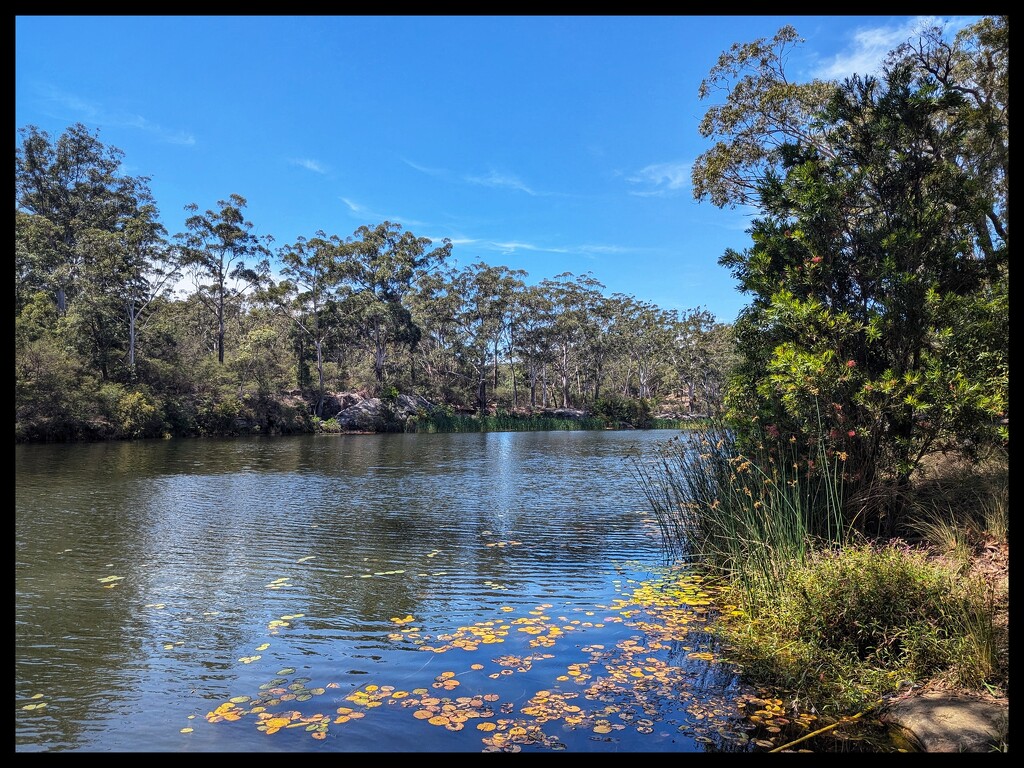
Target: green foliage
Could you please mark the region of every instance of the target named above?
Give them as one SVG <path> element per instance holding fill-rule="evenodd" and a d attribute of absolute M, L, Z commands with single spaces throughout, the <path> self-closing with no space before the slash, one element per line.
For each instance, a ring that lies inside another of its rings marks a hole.
<path fill-rule="evenodd" d="M 920 56 L 907 50 L 893 56 L 881 79 L 855 77 L 831 87 L 831 96 L 803 117 L 814 140 L 776 143 L 765 123 L 749 133 L 749 123 L 712 121 L 721 131 L 736 131 L 736 162 L 745 169 L 762 213 L 751 229 L 753 247 L 742 253 L 730 250 L 720 259 L 753 300 L 735 324 L 742 360 L 730 383 L 727 402 L 743 448 L 760 439 L 759 425 L 770 426 L 782 440 L 793 438 L 807 457 L 813 454 L 818 436 L 826 433 L 833 449 L 845 452 L 850 497 L 869 493 L 882 479 L 904 485 L 924 456 L 937 451 L 969 451 L 1007 438 L 1001 421 L 1008 408 L 1008 312 L 1005 260 L 1007 232 L 996 211 L 1002 178 L 979 152 L 955 75 L 923 67 Z M 761 43 L 733 51 L 730 61 L 738 67 L 758 67 L 756 53 L 770 51 Z M 743 141 L 765 141 L 759 160 L 741 157 Z M 730 96 L 752 112 L 756 96 L 741 89 Z M 899 508 L 872 513 L 878 522 L 888 513 L 886 527 L 899 520 Z M 799 97 L 780 93 L 781 103 Z M 797 124 L 787 123 L 784 140 Z M 876 522 L 863 514 L 860 525 Z M 791 34 L 775 40 L 793 43 Z"/>
<path fill-rule="evenodd" d="M 654 421 L 650 401 L 645 399 L 635 400 L 612 395 L 604 397 L 596 401 L 591 408 L 593 415 L 603 420 L 612 428 L 620 428 L 624 426 L 628 426 L 640 429 L 649 429 L 654 427 Z"/>
<path fill-rule="evenodd" d="M 735 432 L 714 419 L 707 424 L 664 442 L 655 458 L 634 461 L 634 473 L 657 518 L 666 542 L 707 570 L 729 577 L 737 586 L 749 608 L 756 609 L 759 602 L 772 597 L 793 564 L 802 562 L 809 547 L 819 542 L 831 547 L 847 541 L 852 527 L 844 512 L 845 453 L 830 448 L 826 439 L 817 439 L 815 458 L 806 459 L 795 443 L 752 442 L 742 451 Z"/>
<path fill-rule="evenodd" d="M 17 440 L 48 441 L 65 441 L 92 437 L 89 425 L 93 408 L 91 398 L 95 390 L 95 381 L 84 369 L 80 361 L 55 339 L 48 336 L 17 347 L 15 359 L 15 432 Z"/>
<path fill-rule="evenodd" d="M 336 418 L 324 419 L 314 416 L 312 418 L 315 431 L 319 433 L 332 434 L 337 434 L 343 431 L 339 423 Z"/>
<path fill-rule="evenodd" d="M 499 413 L 493 416 L 458 414 L 441 409 L 424 418 L 416 419 L 414 431 L 424 433 L 547 431 L 599 430 L 605 428 L 605 422 L 600 419 L 592 418 L 572 419 Z"/>
<path fill-rule="evenodd" d="M 868 707 L 906 682 L 918 683 L 942 675 L 957 683 L 980 688 L 993 670 L 990 597 L 981 582 L 959 579 L 954 572 L 932 562 L 923 551 L 895 543 L 883 546 L 859 545 L 813 551 L 804 563 L 791 567 L 770 601 L 746 623 L 723 626 L 719 632 L 731 650 L 729 654 L 760 682 L 787 692 L 824 712 L 843 714 Z"/>
<path fill-rule="evenodd" d="M 235 395 L 228 395 L 222 398 L 206 400 L 200 403 L 196 415 L 196 423 L 201 435 L 230 436 L 239 434 L 238 420 L 241 418 L 244 408 L 243 402 Z"/>
<path fill-rule="evenodd" d="M 99 389 L 99 396 L 104 405 L 104 411 L 110 424 L 111 437 L 128 439 L 160 436 L 166 431 L 161 411 L 146 390 L 128 388 L 115 383 L 106 383 Z"/>
<path fill-rule="evenodd" d="M 16 367 L 16 433 L 19 439 L 96 439 L 167 431 L 175 436 L 294 429 L 313 422 L 289 414 L 291 398 L 301 395 L 318 417 L 330 392 L 375 392 L 393 400 L 398 391 L 421 394 L 495 419 L 484 428 L 523 428 L 525 423 L 502 415 L 528 404 L 535 410 L 558 404 L 583 408 L 615 394 L 604 419 L 593 418 L 594 425 L 677 426 L 653 422 L 648 404 L 628 405 L 630 399 L 649 400 L 681 394 L 704 409 L 719 397 L 728 329 L 698 310 L 684 316 L 620 295 L 606 296 L 594 276 L 565 273 L 528 287 L 525 272 L 481 263 L 441 273 L 438 269 L 452 252 L 450 241 L 437 247 L 390 222 L 359 228 L 346 240 L 320 232 L 279 249 L 280 281 L 269 278 L 269 237 L 257 237 L 245 216 L 246 198 L 234 193 L 208 211 L 190 203 L 184 230 L 168 242 L 145 177 L 124 176 L 120 149 L 105 146 L 81 124 L 54 139 L 31 125 L 21 131 L 16 153 L 15 294 L 17 356 L 26 355 Z M 379 429 L 422 429 L 428 420 L 418 415 L 414 424 L 382 419 Z M 177 298 L 168 292 L 185 274 L 195 289 Z M 581 422 L 554 420 L 554 428 L 577 428 Z M 243 405 L 232 408 L 229 392 Z"/>

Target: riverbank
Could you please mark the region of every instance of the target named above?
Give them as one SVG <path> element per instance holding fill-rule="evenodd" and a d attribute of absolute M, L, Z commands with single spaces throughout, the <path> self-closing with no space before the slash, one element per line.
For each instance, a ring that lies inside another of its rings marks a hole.
<path fill-rule="evenodd" d="M 118 409 L 116 414 L 95 413 L 85 419 L 15 421 L 15 443 L 91 442 L 151 438 L 277 436 L 307 434 L 429 433 L 446 432 L 533 431 L 624 429 L 686 429 L 701 422 L 703 415 L 687 413 L 684 404 L 670 399 L 657 406 L 649 401 L 611 397 L 584 408 L 545 406 L 490 406 L 482 412 L 454 403 L 432 401 L 418 394 L 390 391 L 379 397 L 367 392 L 327 392 L 321 400 L 297 389 L 274 394 L 251 392 L 223 394 L 216 399 L 181 399 L 168 412 L 134 401 L 137 414 Z"/>

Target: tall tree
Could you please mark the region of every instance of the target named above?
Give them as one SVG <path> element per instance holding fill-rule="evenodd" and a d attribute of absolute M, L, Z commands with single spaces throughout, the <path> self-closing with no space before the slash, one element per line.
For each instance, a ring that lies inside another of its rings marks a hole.
<path fill-rule="evenodd" d="M 153 301 L 175 275 L 173 260 L 164 245 L 164 230 L 146 178 L 121 175 L 122 152 L 106 145 L 79 123 L 51 142 L 49 135 L 33 126 L 21 130 L 22 144 L 16 149 L 16 304 L 20 310 L 26 298 L 39 290 L 52 294 L 67 339 L 86 356 L 105 381 L 112 376 L 112 366 L 124 362 L 129 379 L 135 375 L 138 329 Z"/>
<path fill-rule="evenodd" d="M 766 165 L 755 166 L 739 150 L 732 159 L 751 175 L 762 215 L 751 228 L 753 246 L 744 252 L 726 251 L 721 260 L 753 300 L 735 324 L 743 359 L 729 398 L 734 415 L 754 416 L 781 440 L 791 436 L 809 449 L 820 441 L 845 459 L 850 492 L 883 476 L 903 485 L 925 453 L 979 444 L 1008 406 L 1006 268 L 1008 228 L 1002 220 L 1008 169 L 998 162 L 1002 137 L 998 119 L 982 119 L 957 88 L 921 63 L 943 50 L 934 38 L 894 53 L 880 78 L 855 76 L 833 86 L 827 103 L 806 118 L 816 140 L 772 143 L 769 133 L 761 135 Z M 974 51 L 980 72 L 1006 62 L 1005 41 L 984 24 L 974 27 L 975 46 L 960 38 L 959 52 Z M 736 108 L 757 112 L 757 102 L 742 92 L 730 95 Z M 969 338 L 974 346 L 968 352 L 954 344 Z M 967 335 L 964 322 L 981 323 Z M 987 143 L 980 138 L 987 130 L 995 135 Z"/>
<path fill-rule="evenodd" d="M 148 191 L 148 178 L 121 175 L 123 151 L 105 144 L 82 123 L 70 127 L 54 141 L 47 132 L 33 125 L 20 129 L 21 143 L 16 149 L 15 176 L 15 211 L 27 214 L 18 220 L 23 242 L 32 242 L 29 261 L 23 268 L 30 283 L 52 292 L 60 315 L 66 313 L 68 302 L 74 295 L 89 253 L 80 246 L 81 239 L 91 232 L 114 232 L 121 229 L 125 220 L 137 213 L 139 192 Z"/>
<path fill-rule="evenodd" d="M 546 369 L 553 361 L 553 346 L 551 342 L 551 335 L 554 307 L 551 295 L 545 286 L 529 286 L 523 291 L 518 303 L 519 311 L 514 320 L 515 325 L 514 352 L 525 370 L 530 392 L 530 407 L 547 406 Z M 538 404 L 538 390 L 540 394 L 540 401 Z"/>
<path fill-rule="evenodd" d="M 497 389 L 498 348 L 508 329 L 513 291 L 523 282 L 519 279 L 527 274 L 521 270 L 511 270 L 506 267 L 493 267 L 481 262 L 470 265 L 461 270 L 451 270 L 441 292 L 436 290 L 433 301 L 435 307 L 446 306 L 451 313 L 449 319 L 456 332 L 452 339 L 453 352 L 472 382 L 476 409 L 482 414 L 488 407 L 487 385 L 490 377 Z"/>
<path fill-rule="evenodd" d="M 552 303 L 553 317 L 549 338 L 555 350 L 552 360 L 559 379 L 562 408 L 570 408 L 573 401 L 570 390 L 573 383 L 577 383 L 577 391 L 581 399 L 583 394 L 580 377 L 585 364 L 584 348 L 595 332 L 595 314 L 602 297 L 601 290 L 605 287 L 590 274 L 580 275 L 565 272 L 542 282 L 541 287 L 548 293 Z"/>
<path fill-rule="evenodd" d="M 771 39 L 760 38 L 752 42 L 735 44 L 722 54 L 698 88 L 700 100 L 724 96 L 724 103 L 711 104 L 698 127 L 701 136 L 714 141 L 714 145 L 695 160 L 691 173 L 694 197 L 699 200 L 710 200 L 715 206 L 757 205 L 759 201 L 759 180 L 779 163 L 778 151 L 783 145 L 796 144 L 815 147 L 826 157 L 832 152 L 828 130 L 814 119 L 831 96 L 835 84 L 817 79 L 807 83 L 794 83 L 786 73 L 785 64 L 793 50 L 803 42 L 794 27 L 786 24 Z"/>
<path fill-rule="evenodd" d="M 325 388 L 324 366 L 325 360 L 324 343 L 335 331 L 344 318 L 341 309 L 342 298 L 339 294 L 341 271 L 340 255 L 342 242 L 337 235 L 328 237 L 323 231 L 319 231 L 310 240 L 300 236 L 295 243 L 281 248 L 278 255 L 283 266 L 280 271 L 284 279 L 277 283 L 270 281 L 259 297 L 290 320 L 301 334 L 312 343 L 316 358 L 317 384 L 317 398 L 314 412 L 317 417 L 322 416 Z"/>
<path fill-rule="evenodd" d="M 686 392 L 688 413 L 693 414 L 697 405 L 703 413 L 720 412 L 726 382 L 733 363 L 734 353 L 730 326 L 717 322 L 714 316 L 704 308 L 697 308 L 683 312 L 676 322 L 672 355 L 679 381 Z"/>
<path fill-rule="evenodd" d="M 397 224 L 386 221 L 374 227 L 362 226 L 346 241 L 342 250 L 344 278 L 354 287 L 353 306 L 373 355 L 373 371 L 378 390 L 383 390 L 389 346 L 398 343 L 414 349 L 420 339 L 420 329 L 414 322 L 407 301 L 416 280 L 444 262 L 451 253 L 451 242 L 446 237 L 440 246 L 431 249 L 432 241 L 424 237 L 417 237 Z"/>
<path fill-rule="evenodd" d="M 226 310 L 229 302 L 239 299 L 256 286 L 269 269 L 269 238 L 261 238 L 252 233 L 253 224 L 243 216 L 248 201 L 238 194 L 231 194 L 228 199 L 217 201 L 218 209 L 199 213 L 196 203 L 190 204 L 184 209 L 191 213 L 185 223 L 187 231 L 176 236 L 181 247 L 182 264 L 191 270 L 199 298 L 212 314 L 216 322 L 216 346 L 218 362 L 224 364 L 226 320 Z"/>

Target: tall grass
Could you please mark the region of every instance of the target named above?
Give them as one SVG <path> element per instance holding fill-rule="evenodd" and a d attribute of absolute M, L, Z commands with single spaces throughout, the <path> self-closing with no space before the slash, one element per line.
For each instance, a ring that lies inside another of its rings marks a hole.
<path fill-rule="evenodd" d="M 997 675 L 998 643 L 992 620 L 992 594 L 981 580 L 960 578 L 955 571 L 929 559 L 925 551 L 896 542 L 886 545 L 852 544 L 836 550 L 812 552 L 804 564 L 792 567 L 774 605 L 758 613 L 756 621 L 727 624 L 717 629 L 733 657 L 758 684 L 788 692 L 826 714 L 857 712 L 899 689 L 901 684 L 943 679 L 954 685 L 979 690 Z"/>
<path fill-rule="evenodd" d="M 417 420 L 411 431 L 418 433 L 500 432 L 513 431 L 553 431 L 592 430 L 604 429 L 605 425 L 602 419 L 592 418 L 570 419 L 539 416 L 522 416 L 510 414 L 484 415 L 450 414 L 441 411 Z"/>
<path fill-rule="evenodd" d="M 1008 604 L 1005 588 L 972 573 L 970 555 L 1009 531 L 1005 456 L 979 466 L 936 466 L 932 476 L 914 488 L 909 501 L 920 514 L 915 523 L 926 542 L 958 557 L 934 559 L 930 546 L 912 547 L 896 538 L 887 544 L 867 543 L 855 527 L 857 505 L 872 488 L 858 488 L 856 499 L 846 499 L 843 453 L 829 450 L 824 434 L 803 444 L 812 446 L 812 456 L 779 449 L 780 443 L 747 438 L 741 444 L 727 428 L 717 423 L 663 442 L 654 456 L 634 458 L 634 474 L 656 516 L 666 543 L 704 570 L 723 575 L 732 586 L 744 619 L 719 622 L 714 630 L 751 682 L 793 694 L 794 698 L 828 713 L 857 712 L 897 690 L 903 681 L 917 683 L 938 677 L 975 690 L 1002 686 L 1006 671 L 1007 634 L 995 617 Z"/>
<path fill-rule="evenodd" d="M 821 440 L 815 459 L 809 461 L 792 450 L 782 452 L 759 443 L 753 450 L 742 453 L 732 431 L 716 422 L 664 443 L 653 460 L 634 462 L 634 474 L 657 518 L 661 531 L 678 553 L 700 563 L 705 568 L 731 578 L 749 602 L 762 602 L 775 596 L 788 569 L 804 561 L 810 546 L 834 547 L 845 542 L 851 531 L 843 510 L 843 459 L 840 454 L 828 455 Z"/>
<path fill-rule="evenodd" d="M 418 433 L 498 432 L 517 431 L 556 431 L 599 430 L 624 427 L 619 423 L 612 423 L 608 419 L 597 416 L 578 418 L 561 418 L 546 416 L 499 413 L 495 415 L 485 415 L 455 414 L 439 411 L 417 419 L 407 430 Z M 652 419 L 650 429 L 684 429 L 688 422 L 666 419 Z"/>

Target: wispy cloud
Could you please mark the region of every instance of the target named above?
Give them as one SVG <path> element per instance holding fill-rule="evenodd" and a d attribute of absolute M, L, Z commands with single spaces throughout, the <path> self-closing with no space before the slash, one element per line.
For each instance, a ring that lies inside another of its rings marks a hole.
<path fill-rule="evenodd" d="M 350 198 L 343 196 L 339 198 L 348 208 L 353 217 L 359 218 L 362 224 L 372 226 L 387 221 L 400 224 L 404 228 L 426 226 L 425 222 L 392 214 L 388 215 L 382 214 Z"/>
<path fill-rule="evenodd" d="M 415 170 L 427 175 L 440 178 L 450 178 L 451 174 L 448 170 L 444 169 L 428 167 L 402 157 L 402 161 Z"/>
<path fill-rule="evenodd" d="M 196 141 L 194 135 L 183 130 L 168 129 L 154 123 L 139 115 L 134 115 L 126 118 L 123 124 L 143 130 L 156 136 L 164 142 L 185 146 L 195 145 Z"/>
<path fill-rule="evenodd" d="M 552 253 L 570 253 L 569 249 L 562 247 L 546 247 L 520 241 L 508 241 L 504 242 L 490 241 L 486 244 L 501 253 L 508 254 L 518 251 L 547 252 Z"/>
<path fill-rule="evenodd" d="M 160 125 L 140 115 L 106 110 L 103 106 L 51 86 L 47 86 L 41 89 L 42 98 L 53 105 L 75 115 L 77 119 L 92 123 L 129 127 L 145 131 L 164 142 L 183 146 L 194 146 L 196 142 L 195 136 L 186 130 L 168 128 Z"/>
<path fill-rule="evenodd" d="M 506 188 L 520 191 L 532 196 L 537 196 L 541 194 L 531 188 L 516 176 L 510 174 L 506 174 L 491 170 L 486 176 L 468 176 L 464 177 L 465 181 L 474 184 L 495 188 Z"/>
<path fill-rule="evenodd" d="M 915 38 L 921 32 L 931 27 L 940 26 L 951 35 L 971 23 L 972 19 L 960 17 L 946 19 L 933 16 L 917 16 L 897 25 L 859 28 L 855 31 L 850 49 L 822 61 L 814 73 L 816 77 L 824 79 L 843 79 L 854 74 L 865 75 L 878 74 L 888 53 L 903 43 Z"/>
<path fill-rule="evenodd" d="M 319 174 L 327 174 L 327 169 L 322 164 L 315 160 L 306 158 L 295 158 L 290 161 L 294 164 Z"/>
<path fill-rule="evenodd" d="M 554 193 L 536 190 L 514 174 L 502 172 L 492 169 L 484 174 L 464 174 L 460 175 L 444 168 L 426 166 L 402 157 L 403 162 L 412 168 L 426 175 L 436 178 L 498 189 L 509 189 L 527 194 L 531 196 L 546 196 Z"/>
<path fill-rule="evenodd" d="M 340 198 L 352 212 L 357 214 L 361 214 L 365 212 L 368 212 L 366 208 L 360 204 L 350 199 L 345 197 Z"/>
<path fill-rule="evenodd" d="M 600 245 L 584 244 L 577 247 L 576 250 L 585 253 L 608 255 L 616 255 L 628 253 L 635 253 L 640 249 L 629 247 L 610 245 Z"/>
<path fill-rule="evenodd" d="M 690 182 L 690 164 L 682 161 L 655 163 L 644 167 L 626 178 L 627 182 L 637 185 L 639 188 L 629 190 L 629 194 L 637 196 L 666 196 L 675 194 L 689 186 Z"/>

